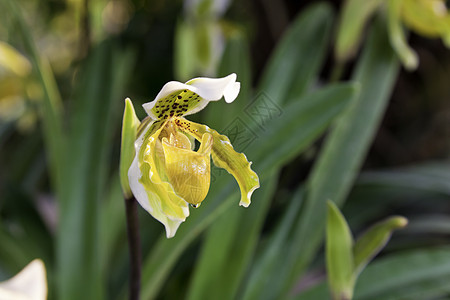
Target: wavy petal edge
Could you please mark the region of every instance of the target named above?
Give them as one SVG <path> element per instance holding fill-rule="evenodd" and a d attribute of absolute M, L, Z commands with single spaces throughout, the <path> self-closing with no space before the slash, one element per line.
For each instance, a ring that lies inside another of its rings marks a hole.
<path fill-rule="evenodd" d="M 201 140 L 203 134 L 208 133 L 213 136 L 212 156 L 214 164 L 219 167 L 224 169 L 235 178 L 240 188 L 241 193 L 240 206 L 248 207 L 251 203 L 251 196 L 256 189 L 260 187 L 259 177 L 251 168 L 252 162 L 249 162 L 245 154 L 236 152 L 227 136 L 221 134 L 205 125 L 200 124 L 183 119 L 180 123 L 180 129 L 194 136 L 197 140 Z"/>

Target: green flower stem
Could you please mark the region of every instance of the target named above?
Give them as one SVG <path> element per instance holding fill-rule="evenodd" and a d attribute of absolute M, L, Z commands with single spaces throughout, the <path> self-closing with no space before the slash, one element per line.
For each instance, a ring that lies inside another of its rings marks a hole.
<path fill-rule="evenodd" d="M 141 275 L 141 249 L 139 231 L 138 217 L 137 202 L 133 195 L 131 198 L 126 198 L 125 201 L 126 210 L 127 230 L 129 248 L 130 266 L 130 274 L 129 297 L 130 300 L 139 300 L 140 289 Z"/>

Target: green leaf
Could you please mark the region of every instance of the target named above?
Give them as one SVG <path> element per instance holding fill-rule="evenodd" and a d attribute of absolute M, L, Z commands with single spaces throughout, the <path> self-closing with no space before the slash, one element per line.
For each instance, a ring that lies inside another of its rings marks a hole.
<path fill-rule="evenodd" d="M 109 175 L 110 165 L 109 157 L 114 147 L 111 140 L 114 132 L 113 128 L 118 128 L 120 123 L 120 106 L 124 86 L 129 76 L 131 61 L 131 53 L 124 51 L 113 51 L 107 42 L 97 47 L 85 63 L 80 74 L 71 122 L 66 165 L 65 180 L 68 182 L 62 196 L 60 206 L 60 221 L 56 244 L 57 248 L 58 284 L 58 299 L 103 299 L 105 287 L 101 255 L 100 233 L 101 223 L 100 213 L 101 204 L 106 196 L 105 184 Z"/>
<path fill-rule="evenodd" d="M 280 257 L 284 257 L 286 248 L 284 246 L 288 241 L 288 235 L 291 228 L 300 209 L 304 195 L 304 190 L 302 186 L 295 191 L 294 195 L 290 198 L 288 206 L 278 226 L 272 236 L 270 237 L 266 247 L 260 257 L 256 259 L 251 271 L 250 276 L 245 286 L 245 290 L 243 293 L 243 299 L 259 299 L 262 291 L 261 287 L 269 285 L 271 280 L 270 275 L 274 272 Z"/>
<path fill-rule="evenodd" d="M 374 257 L 382 250 L 389 240 L 394 230 L 405 227 L 409 221 L 405 218 L 399 216 L 389 217 L 389 218 L 374 225 L 370 228 L 360 237 L 356 241 L 353 252 L 354 252 L 355 273 L 356 277 Z"/>
<path fill-rule="evenodd" d="M 424 215 L 425 216 L 415 217 L 408 220 L 408 226 L 405 230 L 404 233 L 413 235 L 418 234 L 424 235 L 426 236 L 430 236 L 434 234 L 441 234 L 446 235 L 450 234 L 450 216 L 443 213 L 438 215 L 437 213 Z"/>
<path fill-rule="evenodd" d="M 248 43 L 244 36 L 238 35 L 239 36 L 234 36 L 227 41 L 227 45 L 224 52 L 221 63 L 218 70 L 218 77 L 224 77 L 232 73 L 237 73 L 237 80 L 241 83 L 240 90 L 238 97 L 230 104 L 223 101 L 210 102 L 207 108 L 201 112 L 204 116 L 203 121 L 210 127 L 216 129 L 220 132 L 228 126 L 233 119 L 244 114 L 244 110 L 251 100 L 251 70 Z"/>
<path fill-rule="evenodd" d="M 347 0 L 343 6 L 340 17 L 335 46 L 335 56 L 338 61 L 344 62 L 354 55 L 357 50 L 366 24 L 376 10 L 383 2 L 382 0 L 368 0 L 364 1 L 356 0 Z"/>
<path fill-rule="evenodd" d="M 66 142 L 63 132 L 62 117 L 62 103 L 55 79 L 50 66 L 46 59 L 39 54 L 34 41 L 30 33 L 30 30 L 23 17 L 21 9 L 16 1 L 12 0 L 7 0 L 6 3 L 7 8 L 14 21 L 23 40 L 25 48 L 29 55 L 33 66 L 33 70 L 37 76 L 43 92 L 43 98 L 39 106 L 41 112 L 43 125 L 43 130 L 47 151 L 47 156 L 50 167 L 50 175 L 54 187 L 58 195 L 62 195 L 60 193 L 63 188 L 64 157 Z"/>
<path fill-rule="evenodd" d="M 346 300 L 352 299 L 354 285 L 355 281 L 354 270 L 353 247 L 353 237 L 346 221 L 344 217 L 337 207 L 333 202 L 329 201 L 327 203 L 328 206 L 326 232 L 326 261 L 328 281 L 334 299 L 339 299 Z"/>
<path fill-rule="evenodd" d="M 174 72 L 177 79 L 184 82 L 192 78 L 192 75 L 195 74 L 197 65 L 197 52 L 195 32 L 195 28 L 187 22 L 182 20 L 178 20 L 175 31 L 174 48 Z"/>
<path fill-rule="evenodd" d="M 294 295 L 291 297 L 288 298 L 290 299 L 301 300 L 312 300 L 310 299 L 319 300 L 329 300 L 330 297 L 329 288 L 325 281 L 320 280 L 320 281 L 314 283 L 314 284 L 315 285 L 306 287 L 299 292 L 298 294 Z"/>
<path fill-rule="evenodd" d="M 363 173 L 358 180 L 358 184 L 362 186 L 373 186 L 402 189 L 406 191 L 412 191 L 416 194 L 419 192 L 424 192 L 441 194 L 446 196 L 450 195 L 450 187 L 448 183 L 450 180 L 450 163 L 445 160 L 444 161 L 432 162 L 426 162 L 426 163 L 388 170 L 374 171 L 368 171 Z"/>
<path fill-rule="evenodd" d="M 303 150 L 307 148 L 315 139 L 321 135 L 338 114 L 342 112 L 349 100 L 356 92 L 355 87 L 349 84 L 340 84 L 331 86 L 316 93 L 311 94 L 291 103 L 285 110 L 283 117 L 272 121 L 270 127 L 245 151 L 248 158 L 255 162 L 252 166 L 261 176 L 260 180 L 267 178 L 272 170 L 276 170 Z M 221 176 L 212 188 L 207 198 L 202 204 L 201 209 L 195 210 L 178 231 L 177 235 L 172 239 L 161 238 L 143 264 L 142 283 L 142 299 L 154 298 L 178 258 L 190 243 L 222 213 L 231 205 L 238 203 L 237 186 L 232 182 L 230 176 Z"/>
<path fill-rule="evenodd" d="M 263 143 L 254 143 L 249 146 L 249 153 L 253 153 L 252 159 L 258 163 L 253 166 L 259 175 L 258 170 L 271 170 L 286 163 L 299 154 L 298 149 L 311 144 L 315 138 L 316 138 L 330 125 L 329 121 L 340 114 L 346 107 L 351 98 L 359 92 L 359 85 L 350 83 L 337 84 L 331 85 L 316 92 L 306 95 L 291 103 L 283 108 L 283 114 L 277 122 L 273 122 L 267 127 L 265 132 L 260 137 L 260 141 L 271 141 Z M 308 139 L 303 139 L 307 137 L 298 133 L 299 127 L 304 127 L 305 131 L 314 130 L 314 134 L 310 135 Z M 305 101 L 301 104 L 297 103 L 299 101 Z"/>
<path fill-rule="evenodd" d="M 123 195 L 120 183 L 119 174 L 115 173 L 108 184 L 107 192 L 102 202 L 102 208 L 100 214 L 100 227 L 101 233 L 99 239 L 100 239 L 101 263 L 101 268 L 105 270 L 109 274 L 121 265 L 116 261 L 121 254 L 126 253 L 128 254 L 128 244 L 124 242 L 126 234 L 126 220 Z M 127 257 L 127 266 L 128 264 L 128 255 Z M 111 279 L 112 275 L 107 277 Z"/>
<path fill-rule="evenodd" d="M 450 249 L 447 245 L 438 248 L 434 248 L 417 250 L 410 250 L 388 255 L 378 259 L 371 263 L 362 273 L 356 284 L 355 291 L 355 299 L 362 300 L 382 299 L 385 300 L 400 300 L 405 299 L 412 300 L 435 299 L 442 299 L 450 293 Z M 300 300 L 320 299 L 328 300 L 326 286 L 323 282 L 301 292 L 301 294 L 294 296 L 293 299 Z"/>
<path fill-rule="evenodd" d="M 274 174 L 262 182 L 261 188 L 255 192 L 254 198 L 259 200 L 254 202 L 246 209 L 241 208 L 237 206 L 232 206 L 217 219 L 209 230 L 202 248 L 200 259 L 197 262 L 193 280 L 188 295 L 188 299 L 235 299 L 237 291 L 243 279 L 244 274 L 252 259 L 265 216 L 266 216 L 278 179 L 278 174 Z M 212 277 L 211 274 L 217 274 Z"/>
<path fill-rule="evenodd" d="M 318 71 L 323 62 L 329 40 L 329 36 L 333 19 L 333 13 L 329 3 L 319 3 L 309 7 L 300 14 L 285 34 L 272 55 L 264 72 L 258 89 L 265 92 L 275 103 L 283 103 L 287 100 L 291 101 L 299 95 L 303 94 L 309 89 L 316 79 L 315 75 Z"/>
<path fill-rule="evenodd" d="M 448 295 L 450 291 L 450 248 L 446 246 L 442 247 L 401 252 L 384 257 L 377 260 L 371 264 L 364 270 L 359 279 L 355 289 L 355 299 L 361 300 L 378 299 L 410 299 L 412 300 L 433 299 Z"/>
<path fill-rule="evenodd" d="M 128 170 L 135 156 L 135 152 L 134 143 L 137 137 L 137 132 L 140 122 L 135 113 L 133 105 L 130 98 L 125 99 L 125 104 L 122 127 L 121 153 L 120 158 L 120 165 L 119 169 L 120 179 L 122 189 L 125 199 L 129 199 L 132 195 L 128 180 Z"/>
<path fill-rule="evenodd" d="M 30 261 L 35 258 L 34 254 L 24 239 L 19 239 L 8 232 L 0 222 L 0 242 L 2 246 L 0 249 L 0 269 L 7 270 L 11 276 L 21 270 L 19 266 L 22 266 Z"/>
<path fill-rule="evenodd" d="M 307 197 L 291 240 L 288 253 L 285 258 L 286 263 L 276 273 L 271 285 L 264 294 L 268 300 L 275 298 L 281 293 L 287 293 L 293 284 L 313 258 L 323 238 L 322 232 L 325 225 L 326 199 L 333 199 L 338 205 L 343 203 L 355 179 L 383 115 L 387 103 L 398 71 L 398 63 L 394 54 L 390 48 L 385 46 L 388 42 L 385 28 L 378 22 L 371 34 L 362 57 L 357 66 L 353 79 L 361 84 L 359 94 L 354 97 L 348 108 L 337 121 L 332 131 L 327 138 L 319 157 L 307 181 Z"/>

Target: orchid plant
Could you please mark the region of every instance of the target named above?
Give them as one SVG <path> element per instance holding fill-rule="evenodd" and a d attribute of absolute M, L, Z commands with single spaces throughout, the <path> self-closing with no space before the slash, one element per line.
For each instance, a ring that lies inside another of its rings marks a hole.
<path fill-rule="evenodd" d="M 235 151 L 228 138 L 207 126 L 187 120 L 185 116 L 196 113 L 205 108 L 210 101 L 218 101 L 223 97 L 227 103 L 234 102 L 240 90 L 240 83 L 236 81 L 236 74 L 231 74 L 223 78 L 196 78 L 184 83 L 172 81 L 165 84 L 154 100 L 142 106 L 148 115 L 141 123 L 137 118 L 130 100 L 127 100 L 124 117 L 121 175 L 126 198 L 131 192 L 142 207 L 165 226 L 167 239 L 173 237 L 181 223 L 189 216 L 189 205 L 198 208 L 207 195 L 210 185 L 210 159 L 211 155 L 215 165 L 226 170 L 235 177 L 241 191 L 240 205 L 246 207 L 250 206 L 252 193 L 260 186 L 258 176 L 251 168 L 251 164 L 244 154 Z M 201 144 L 195 152 L 195 139 Z M 134 150 L 130 143 L 130 135 L 134 141 Z"/>

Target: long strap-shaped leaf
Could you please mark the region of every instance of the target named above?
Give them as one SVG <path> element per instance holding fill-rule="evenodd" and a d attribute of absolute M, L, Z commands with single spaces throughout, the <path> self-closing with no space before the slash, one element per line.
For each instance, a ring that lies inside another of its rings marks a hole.
<path fill-rule="evenodd" d="M 413 300 L 430 299 L 436 299 L 447 295 L 450 291 L 450 249 L 447 245 L 442 247 L 401 252 L 381 258 L 370 265 L 367 268 L 361 275 L 357 283 L 355 290 L 355 299 L 365 300 L 374 299 L 409 299 Z"/>
<path fill-rule="evenodd" d="M 64 164 L 65 139 L 64 139 L 62 123 L 62 106 L 61 97 L 58 90 L 55 79 L 49 64 L 46 60 L 38 51 L 31 35 L 30 30 L 23 17 L 21 10 L 16 1 L 12 0 L 5 0 L 6 6 L 16 25 L 23 41 L 27 52 L 33 65 L 33 69 L 39 80 L 43 93 L 43 99 L 39 106 L 42 115 L 43 129 L 47 151 L 47 156 L 50 167 L 50 174 L 54 187 L 58 193 L 63 187 L 60 185 L 63 184 L 62 176 Z"/>
<path fill-rule="evenodd" d="M 354 98 L 349 108 L 339 119 L 334 129 L 328 138 L 307 183 L 307 197 L 289 246 L 289 254 L 285 258 L 283 265 L 268 288 L 263 293 L 267 300 L 277 298 L 280 293 L 287 295 L 297 277 L 302 273 L 313 258 L 323 238 L 323 231 L 325 223 L 326 203 L 327 199 L 331 199 L 339 205 L 343 203 L 353 183 L 380 122 L 389 99 L 398 70 L 398 62 L 391 48 L 384 46 L 388 44 L 387 30 L 380 22 L 374 27 L 364 52 L 357 66 L 353 79 L 361 84 L 361 93 Z"/>
<path fill-rule="evenodd" d="M 306 93 L 315 82 L 316 78 L 315 74 L 319 71 L 323 62 L 327 47 L 331 22 L 333 18 L 332 14 L 332 10 L 328 4 L 324 3 L 321 3 L 311 6 L 300 14 L 284 35 L 280 43 L 271 57 L 263 74 L 258 89 L 265 92 L 276 103 L 281 104 L 289 100 L 297 99 L 297 96 Z"/>
<path fill-rule="evenodd" d="M 66 179 L 69 183 L 63 193 L 63 200 L 60 209 L 60 225 L 57 242 L 58 282 L 58 299 L 103 299 L 105 286 L 103 270 L 100 268 L 101 262 L 100 226 L 101 202 L 106 196 L 105 185 L 108 175 L 109 157 L 112 147 L 111 142 L 113 130 L 113 126 L 118 125 L 120 121 L 118 112 L 122 110 L 120 106 L 123 102 L 122 90 L 129 74 L 130 58 L 129 53 L 111 51 L 111 45 L 106 43 L 99 46 L 88 59 L 80 77 L 82 81 L 77 87 L 68 143 L 70 147 L 68 152 Z"/>
<path fill-rule="evenodd" d="M 235 299 L 237 290 L 256 246 L 262 225 L 271 200 L 275 191 L 278 175 L 277 172 L 262 182 L 260 190 L 256 191 L 253 197 L 259 200 L 251 204 L 248 210 L 241 208 L 235 205 L 231 207 L 217 219 L 209 231 L 202 250 L 202 255 L 196 266 L 195 276 L 188 295 L 188 299 Z M 214 277 L 210 274 L 215 274 L 216 270 L 220 270 Z"/>
<path fill-rule="evenodd" d="M 271 283 L 271 276 L 275 271 L 280 257 L 284 257 L 286 253 L 284 245 L 287 243 L 289 232 L 295 222 L 295 219 L 299 212 L 304 196 L 304 189 L 301 185 L 290 198 L 289 196 L 290 202 L 284 214 L 280 219 L 280 222 L 268 242 L 266 247 L 259 258 L 258 256 L 252 267 L 249 278 L 246 282 L 245 289 L 243 293 L 242 299 L 258 299 L 259 295 L 261 291 L 261 287 Z"/>

